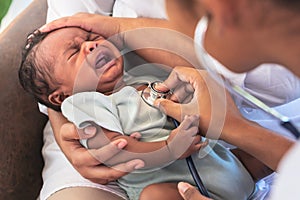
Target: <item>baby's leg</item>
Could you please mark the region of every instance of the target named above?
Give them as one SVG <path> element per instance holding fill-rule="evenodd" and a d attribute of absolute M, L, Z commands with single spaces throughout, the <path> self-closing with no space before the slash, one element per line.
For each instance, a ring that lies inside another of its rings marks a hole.
<path fill-rule="evenodd" d="M 160 199 L 169 200 L 183 200 L 177 189 L 177 183 L 156 183 L 158 184 L 154 184 L 150 185 L 143 189 L 140 196 L 140 200 L 162 200 Z"/>

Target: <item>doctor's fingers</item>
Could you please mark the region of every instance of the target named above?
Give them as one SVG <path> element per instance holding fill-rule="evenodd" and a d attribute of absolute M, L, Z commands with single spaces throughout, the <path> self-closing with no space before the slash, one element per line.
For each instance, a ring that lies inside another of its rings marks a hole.
<path fill-rule="evenodd" d="M 200 117 L 197 115 L 187 115 L 185 116 L 184 116 L 183 120 L 179 126 L 178 128 L 183 130 L 187 130 L 192 128 L 194 127 L 198 127 L 199 119 Z"/>
<path fill-rule="evenodd" d="M 180 85 L 176 87 L 176 88 L 172 90 L 172 93 L 169 99 L 175 102 L 184 103 L 188 102 L 188 100 L 190 100 L 194 93 L 194 89 L 191 84 L 180 84 Z"/>
<path fill-rule="evenodd" d="M 198 70 L 194 68 L 190 67 L 189 67 L 178 66 L 173 69 L 168 77 L 163 83 L 165 86 L 166 87 L 170 89 L 173 89 L 177 87 L 181 84 L 190 84 L 191 86 L 195 86 L 193 84 L 197 82 L 200 77 L 201 79 L 202 73 L 206 73 L 205 72 L 204 70 Z"/>
<path fill-rule="evenodd" d="M 154 106 L 160 110 L 160 111 L 173 118 L 180 122 L 182 122 L 186 114 L 187 115 L 199 115 L 198 104 L 197 102 L 193 100 L 191 103 L 187 104 L 183 104 L 177 103 L 168 99 L 164 99 L 162 98 L 154 101 Z"/>

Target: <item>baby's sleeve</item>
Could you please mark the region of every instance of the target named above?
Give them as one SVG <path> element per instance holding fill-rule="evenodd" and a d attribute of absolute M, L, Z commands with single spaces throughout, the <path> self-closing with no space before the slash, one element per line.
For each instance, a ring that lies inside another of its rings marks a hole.
<path fill-rule="evenodd" d="M 118 112 L 116 107 L 109 97 L 97 92 L 81 92 L 83 93 L 78 93 L 69 97 L 63 101 L 61 109 L 64 116 L 70 121 L 76 125 L 80 129 L 84 128 L 89 125 L 93 122 L 98 125 L 106 129 L 123 134 L 123 132 L 119 117 Z"/>

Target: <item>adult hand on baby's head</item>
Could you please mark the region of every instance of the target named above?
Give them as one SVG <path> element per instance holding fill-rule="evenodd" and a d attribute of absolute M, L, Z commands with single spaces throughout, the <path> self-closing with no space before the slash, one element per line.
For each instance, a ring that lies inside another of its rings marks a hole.
<path fill-rule="evenodd" d="M 104 16 L 96 14 L 83 13 L 79 13 L 72 16 L 64 17 L 53 21 L 47 24 L 46 24 L 39 29 L 42 32 L 49 32 L 57 29 L 69 27 L 78 27 L 91 32 L 96 33 L 113 42 L 119 49 L 123 49 L 124 45 L 123 36 L 122 31 L 120 27 L 119 19 L 107 16 Z"/>

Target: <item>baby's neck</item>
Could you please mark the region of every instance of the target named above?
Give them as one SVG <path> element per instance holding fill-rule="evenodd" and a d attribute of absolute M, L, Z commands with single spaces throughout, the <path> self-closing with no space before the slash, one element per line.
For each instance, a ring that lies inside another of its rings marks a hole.
<path fill-rule="evenodd" d="M 135 88 L 136 90 L 140 91 L 146 88 L 148 86 L 144 84 L 138 84 L 128 85 L 124 82 L 122 82 L 124 81 L 120 82 L 117 84 L 116 85 L 112 91 L 104 92 L 103 94 L 107 95 L 111 95 L 111 94 L 119 91 L 126 86 L 130 86 Z"/>

